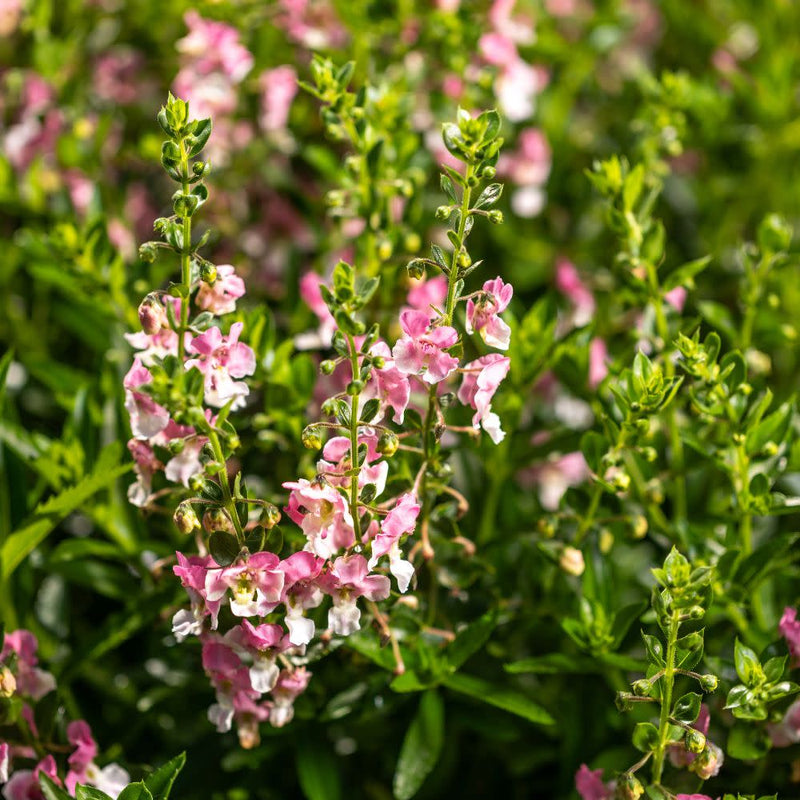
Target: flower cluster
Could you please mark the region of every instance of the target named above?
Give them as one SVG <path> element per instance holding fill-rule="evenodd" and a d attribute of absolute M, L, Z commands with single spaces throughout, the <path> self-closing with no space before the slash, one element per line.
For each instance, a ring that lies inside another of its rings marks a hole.
<path fill-rule="evenodd" d="M 203 667 L 217 695 L 208 717 L 220 732 L 236 727 L 242 747 L 258 744 L 260 723 L 280 727 L 292 720 L 295 700 L 305 689 L 312 674 L 305 668 L 308 647 L 360 631 L 365 606 L 392 639 L 398 673 L 404 669 L 397 642 L 376 604 L 390 597 L 393 577 L 398 593 L 408 591 L 416 569 L 402 549 L 424 511 L 426 474 L 446 424 L 439 398 L 448 382 L 462 378 L 455 395 L 473 413 L 470 433 L 484 429 L 495 443 L 505 436 L 491 401 L 509 370 L 510 358 L 492 352 L 462 364 L 464 342 L 456 326 L 456 303 L 466 303 L 464 331 L 496 350 L 508 350 L 512 330 L 502 317 L 514 292 L 501 278 L 485 281 L 481 290 L 462 296 L 464 279 L 472 270 L 465 243 L 474 216 L 484 215 L 497 222 L 499 212 L 485 210 L 498 199 L 502 186 L 491 183 L 474 202 L 470 195 L 479 175 L 492 176 L 499 146 L 499 118 L 492 112 L 475 119 L 463 114 L 445 142 L 468 163 L 466 177 L 449 172 L 464 187 L 452 264 L 435 245 L 433 264 L 445 274 L 414 285 L 398 318 L 401 335 L 392 345 L 381 338 L 378 324 L 368 330 L 359 318 L 378 286 L 379 278 L 358 282 L 355 268 L 340 261 L 329 285 L 308 273 L 301 290 L 320 321 L 320 330 L 297 346 L 332 347 L 337 357 L 321 362 L 322 379 L 350 374 L 320 406 L 332 420 L 313 423 L 303 432 L 303 444 L 322 451 L 314 475 L 282 483 L 289 495 L 283 511 L 302 533 L 299 544 L 276 544 L 271 534 L 281 517 L 275 505 L 249 495 L 241 475 L 230 476 L 227 458 L 240 444 L 228 414 L 245 406 L 251 388 L 243 379 L 257 372 L 256 354 L 241 341 L 243 322 L 224 325 L 216 318 L 234 313 L 246 287 L 231 265 L 211 265 L 192 244 L 191 217 L 209 193 L 202 183 L 205 162 L 189 162 L 208 140 L 209 120 L 190 121 L 186 103 L 171 97 L 158 119 L 170 140 L 164 144 L 162 165 L 183 189 L 174 195 L 175 218 L 155 222 L 165 241 L 143 244 L 142 257 L 151 258 L 162 249 L 174 250 L 181 259 L 182 281 L 167 292 L 152 292 L 139 305 L 141 332 L 128 337 L 138 353 L 124 383 L 133 436 L 129 446 L 136 462 L 137 480 L 130 490 L 130 501 L 145 507 L 181 487 L 153 488 L 162 469 L 166 480 L 201 493 L 180 501 L 173 519 L 184 534 L 202 527 L 209 536 L 199 555 L 178 554 L 174 572 L 189 595 L 189 606 L 173 615 L 175 638 L 199 637 Z M 409 433 L 391 427 L 402 424 L 408 407 L 426 416 L 421 449 L 426 456 L 411 489 L 385 497 L 390 460 Z M 316 610 L 327 606 L 326 628 Z M 323 443 L 322 432 L 335 433 Z"/>
<path fill-rule="evenodd" d="M 4 784 L 2 792 L 4 800 L 41 800 L 40 776 L 45 775 L 75 798 L 77 785 L 92 786 L 114 799 L 129 784 L 129 774 L 115 762 L 100 768 L 96 762 L 99 750 L 88 723 L 78 719 L 67 724 L 66 733 L 69 754 L 66 760 L 66 771 L 59 773 L 59 766 L 53 753 L 47 753 L 48 744 L 41 740 L 34 712 L 35 703 L 57 689 L 54 676 L 38 667 L 38 641 L 30 631 L 20 629 L 7 633 L 3 639 L 0 651 L 0 708 L 3 726 L 16 726 L 21 743 L 14 740 L 0 741 L 0 784 Z"/>

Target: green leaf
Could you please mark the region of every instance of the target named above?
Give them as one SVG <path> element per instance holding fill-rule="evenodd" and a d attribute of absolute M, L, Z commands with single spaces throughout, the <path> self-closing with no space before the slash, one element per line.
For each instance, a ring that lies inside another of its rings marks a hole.
<path fill-rule="evenodd" d="M 662 289 L 665 293 L 680 286 L 686 286 L 687 283 L 707 267 L 711 260 L 711 256 L 709 255 L 696 260 L 691 261 L 679 267 L 669 274 L 663 282 Z"/>
<path fill-rule="evenodd" d="M 143 782 L 138 782 L 130 784 L 124 788 L 118 796 L 117 800 L 153 800 L 153 797 L 151 793 Z"/>
<path fill-rule="evenodd" d="M 483 647 L 497 624 L 497 613 L 492 609 L 477 620 L 471 623 L 457 635 L 454 641 L 448 645 L 443 654 L 449 665 L 454 671 L 460 668 L 467 660 L 471 656 Z"/>
<path fill-rule="evenodd" d="M 634 730 L 632 740 L 634 746 L 641 752 L 645 753 L 653 751 L 657 749 L 659 744 L 659 733 L 657 728 L 652 723 L 646 722 L 636 724 Z"/>
<path fill-rule="evenodd" d="M 13 350 L 8 350 L 0 360 L 0 415 L 2 412 L 5 398 L 6 384 L 8 372 L 14 355 Z"/>
<path fill-rule="evenodd" d="M 606 672 L 605 665 L 611 665 L 627 671 L 644 672 L 647 667 L 644 663 L 633 658 L 615 653 L 599 653 L 595 656 L 590 656 L 562 653 L 557 652 L 521 660 L 503 665 L 506 671 L 513 674 L 527 673 L 544 674 L 602 674 Z"/>
<path fill-rule="evenodd" d="M 71 800 L 70 796 L 65 790 L 61 788 L 47 775 L 43 773 L 40 773 L 39 780 L 45 799 L 46 800 Z"/>
<path fill-rule="evenodd" d="M 296 764 L 299 782 L 302 790 L 307 800 L 338 800 L 341 796 L 341 782 L 336 759 L 332 752 L 325 746 L 313 740 L 303 739 L 300 744 L 297 754 Z"/>
<path fill-rule="evenodd" d="M 55 528 L 66 517 L 83 506 L 93 496 L 113 483 L 132 468 L 130 464 L 118 465 L 122 447 L 117 442 L 107 446 L 99 455 L 94 471 L 84 478 L 76 485 L 51 498 L 38 506 L 32 515 L 13 533 L 7 539 L 0 550 L 0 575 L 3 581 L 7 580 L 19 565 Z"/>
<path fill-rule="evenodd" d="M 79 784 L 76 788 L 76 800 L 111 800 L 110 796 L 94 787 L 81 785 Z"/>
<path fill-rule="evenodd" d="M 491 183 L 481 193 L 473 207 L 475 209 L 479 209 L 492 206 L 498 201 L 502 194 L 503 189 L 503 185 L 499 183 Z"/>
<path fill-rule="evenodd" d="M 233 535 L 227 532 L 218 530 L 213 532 L 209 539 L 209 550 L 216 563 L 222 567 L 227 567 L 234 563 L 239 554 L 241 549 L 237 538 Z"/>
<path fill-rule="evenodd" d="M 177 776 L 183 768 L 186 761 L 186 757 L 185 753 L 181 753 L 160 767 L 144 780 L 145 784 L 153 796 L 153 800 L 167 800 L 175 780 Z"/>
<path fill-rule="evenodd" d="M 695 722 L 699 716 L 702 699 L 701 695 L 694 693 L 687 693 L 678 699 L 675 703 L 672 713 L 672 717 L 680 722 L 691 724 Z"/>
<path fill-rule="evenodd" d="M 648 604 L 643 601 L 633 603 L 625 606 L 616 612 L 614 616 L 611 633 L 613 637 L 613 648 L 615 649 L 619 647 L 631 626 L 641 615 L 645 610 Z"/>
<path fill-rule="evenodd" d="M 555 724 L 553 717 L 544 709 L 523 695 L 508 689 L 501 688 L 481 679 L 461 673 L 457 673 L 448 677 L 444 681 L 444 685 L 455 691 L 522 717 L 537 724 L 550 725 Z"/>
<path fill-rule="evenodd" d="M 444 708 L 440 695 L 434 690 L 430 690 L 422 694 L 417 713 L 411 723 L 405 736 L 398 760 L 393 782 L 393 789 L 396 800 L 410 800 L 419 790 L 427 777 L 434 769 L 441 753 L 444 737 Z"/>
<path fill-rule="evenodd" d="M 749 455 L 754 455 L 762 451 L 765 445 L 770 441 L 781 444 L 788 430 L 794 414 L 794 405 L 790 401 L 783 404 L 774 412 L 766 417 L 747 433 L 746 448 Z"/>
<path fill-rule="evenodd" d="M 751 687 L 763 682 L 764 676 L 758 657 L 753 650 L 743 645 L 737 637 L 735 641 L 735 648 L 734 655 L 736 672 L 740 679 L 746 686 Z"/>

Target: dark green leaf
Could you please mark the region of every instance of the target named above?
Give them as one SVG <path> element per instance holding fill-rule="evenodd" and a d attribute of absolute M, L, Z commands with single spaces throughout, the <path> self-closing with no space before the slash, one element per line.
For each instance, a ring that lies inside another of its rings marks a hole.
<path fill-rule="evenodd" d="M 393 789 L 396 800 L 410 800 L 419 790 L 427 777 L 434 769 L 441 753 L 444 737 L 444 706 L 438 693 L 434 690 L 429 690 L 421 696 L 418 710 L 407 731 L 399 756 L 393 782 Z"/>

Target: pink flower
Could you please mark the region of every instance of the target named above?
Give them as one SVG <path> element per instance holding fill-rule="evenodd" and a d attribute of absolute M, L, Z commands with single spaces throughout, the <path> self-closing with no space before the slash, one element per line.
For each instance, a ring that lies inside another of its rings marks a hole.
<path fill-rule="evenodd" d="M 269 720 L 273 727 L 282 727 L 290 722 L 294 715 L 293 703 L 297 697 L 305 691 L 312 675 L 303 667 L 298 667 L 291 671 L 285 670 L 281 671 L 276 684 L 272 691 L 273 705 L 270 711 Z"/>
<path fill-rule="evenodd" d="M 357 605 L 357 598 L 363 596 L 372 601 L 386 600 L 390 593 L 389 579 L 382 575 L 368 575 L 368 567 L 366 559 L 360 553 L 337 558 L 329 572 L 322 576 L 323 588 L 333 598 L 333 606 L 328 613 L 328 626 L 335 635 L 347 636 L 360 629 L 360 610 Z"/>
<path fill-rule="evenodd" d="M 575 451 L 546 461 L 520 473 L 518 479 L 523 486 L 532 483 L 539 486 L 539 498 L 543 508 L 549 511 L 553 511 L 557 509 L 562 498 L 569 487 L 581 484 L 591 475 L 584 457 L 580 451 Z"/>
<path fill-rule="evenodd" d="M 683 286 L 678 286 L 665 294 L 663 299 L 680 313 L 682 312 L 687 296 L 687 291 Z"/>
<path fill-rule="evenodd" d="M 127 495 L 129 502 L 135 506 L 141 508 L 145 507 L 150 503 L 152 486 L 152 478 L 156 471 L 162 468 L 162 464 L 155 455 L 152 446 L 147 442 L 135 439 L 130 439 L 127 444 L 129 450 L 134 460 L 134 470 L 138 479 L 128 487 Z"/>
<path fill-rule="evenodd" d="M 695 793 L 690 795 L 688 794 L 676 794 L 676 800 L 713 800 L 709 796 L 702 794 Z"/>
<path fill-rule="evenodd" d="M 322 569 L 324 560 L 306 551 L 300 551 L 292 554 L 280 564 L 285 577 L 282 600 L 286 609 L 284 621 L 289 631 L 289 642 L 295 646 L 307 645 L 312 639 L 315 631 L 315 622 L 305 617 L 304 613 L 306 609 L 314 608 L 320 605 L 324 596 L 316 581 Z"/>
<path fill-rule="evenodd" d="M 779 631 L 786 641 L 791 657 L 791 663 L 794 668 L 800 667 L 800 621 L 797 620 L 797 612 L 794 608 L 786 607 L 779 623 Z"/>
<path fill-rule="evenodd" d="M 175 44 L 178 51 L 195 59 L 198 71 L 203 74 L 219 69 L 234 83 L 240 83 L 252 68 L 254 61 L 252 54 L 240 43 L 238 30 L 224 23 L 204 19 L 195 10 L 190 10 L 183 16 L 190 33 Z"/>
<path fill-rule="evenodd" d="M 590 770 L 586 764 L 582 764 L 575 776 L 575 786 L 577 791 L 583 800 L 612 800 L 615 791 L 613 782 L 608 783 L 604 783 L 602 779 L 602 770 Z"/>
<path fill-rule="evenodd" d="M 232 313 L 236 306 L 236 300 L 245 294 L 245 285 L 243 279 L 235 274 L 234 267 L 230 265 L 218 265 L 217 270 L 217 278 L 212 287 L 202 281 L 196 297 L 197 306 L 216 315 Z"/>
<path fill-rule="evenodd" d="M 308 540 L 308 549 L 323 559 L 329 558 L 343 548 L 350 548 L 355 542 L 353 521 L 347 501 L 339 491 L 328 483 L 310 482 L 304 478 L 294 482 L 287 482 L 282 485 L 291 491 L 288 504 L 284 509 L 289 517 L 301 527 Z"/>
<path fill-rule="evenodd" d="M 212 631 L 216 629 L 218 624 L 218 616 L 222 601 L 221 597 L 215 600 L 209 599 L 206 588 L 207 574 L 218 567 L 211 556 L 184 556 L 181 552 L 176 552 L 178 564 L 172 568 L 174 573 L 181 581 L 181 585 L 187 590 L 191 604 L 191 612 L 180 611 L 173 617 L 173 633 L 180 642 L 189 635 L 199 635 L 202 631 L 202 624 L 205 617 L 210 615 Z"/>
<path fill-rule="evenodd" d="M 244 399 L 249 393 L 249 389 L 244 381 L 235 381 L 231 378 L 241 378 L 255 373 L 255 356 L 251 348 L 238 340 L 244 323 L 238 322 L 231 325 L 229 336 L 223 336 L 219 328 L 212 327 L 192 340 L 187 348 L 189 352 L 197 354 L 197 358 L 187 360 L 186 369 L 197 368 L 205 375 L 205 401 L 210 405 L 217 407 L 224 406 L 229 400 L 233 399 L 232 409 L 244 406 Z"/>
<path fill-rule="evenodd" d="M 125 407 L 129 414 L 133 436 L 137 439 L 149 439 L 155 436 L 166 427 L 170 419 L 169 412 L 163 407 L 157 403 L 148 395 L 136 390 L 141 386 L 148 384 L 152 381 L 152 377 L 147 368 L 142 365 L 140 359 L 136 357 L 123 382 L 125 390 Z"/>
<path fill-rule="evenodd" d="M 478 46 L 481 56 L 490 64 L 494 66 L 504 67 L 512 64 L 518 60 L 519 56 L 516 45 L 511 39 L 500 33 L 496 32 L 490 32 L 482 35 L 479 41 Z"/>
<path fill-rule="evenodd" d="M 500 421 L 497 415 L 491 411 L 491 401 L 499 385 L 506 376 L 510 368 L 510 359 L 499 354 L 491 353 L 465 365 L 463 380 L 458 392 L 458 399 L 462 404 L 470 406 L 477 411 L 473 416 L 472 423 L 475 428 L 482 426 L 495 444 L 501 442 L 505 435 L 500 426 Z"/>
<path fill-rule="evenodd" d="M 773 746 L 778 747 L 787 747 L 800 742 L 800 700 L 795 700 L 787 709 L 780 723 L 771 723 L 766 726 Z"/>
<path fill-rule="evenodd" d="M 443 380 L 458 366 L 458 359 L 446 353 L 446 349 L 456 344 L 458 335 L 454 328 L 447 326 L 431 327 L 428 315 L 424 312 L 413 310 L 404 310 L 400 316 L 400 323 L 405 335 L 395 345 L 392 352 L 397 369 L 404 374 L 422 375 L 422 380 L 433 385 Z"/>
<path fill-rule="evenodd" d="M 384 366 L 379 369 L 375 367 L 361 395 L 361 399 L 365 402 L 376 397 L 381 403 L 382 414 L 381 418 L 374 421 L 380 421 L 388 408 L 392 408 L 394 421 L 402 425 L 404 418 L 404 414 L 409 402 L 411 389 L 408 376 L 397 368 L 387 344 L 379 340 L 370 349 L 370 354 L 383 358 Z"/>
<path fill-rule="evenodd" d="M 596 337 L 591 340 L 589 348 L 589 358 L 588 381 L 589 388 L 594 389 L 604 380 L 608 373 L 608 368 L 607 363 L 608 353 L 605 341 L 598 337 Z"/>
<path fill-rule="evenodd" d="M 431 278 L 414 282 L 408 294 L 407 303 L 413 309 L 426 312 L 431 320 L 439 314 L 433 309 L 443 309 L 446 300 L 448 291 L 448 281 L 446 276 L 438 275 Z"/>
<path fill-rule="evenodd" d="M 513 295 L 513 287 L 509 284 L 505 284 L 500 277 L 493 280 L 486 281 L 476 299 L 470 298 L 467 303 L 466 329 L 468 333 L 478 332 L 486 343 L 490 346 L 504 350 L 508 349 L 511 331 L 508 325 L 500 319 L 498 315 L 507 309 Z"/>
<path fill-rule="evenodd" d="M 168 480 L 182 484 L 188 488 L 193 477 L 203 473 L 204 467 L 200 459 L 200 454 L 204 446 L 208 441 L 207 437 L 193 436 L 185 440 L 182 450 L 165 465 L 165 474 Z"/>
<path fill-rule="evenodd" d="M 312 334 L 303 334 L 297 337 L 295 341 L 298 349 L 309 349 L 326 348 L 330 346 L 333 334 L 337 327 L 334 319 L 322 297 L 320 287 L 323 283 L 322 277 L 313 272 L 307 272 L 301 277 L 299 286 L 301 297 L 314 314 L 319 318 L 320 324 L 317 332 Z"/>
<path fill-rule="evenodd" d="M 420 511 L 420 506 L 415 496 L 410 493 L 406 493 L 398 500 L 396 505 L 381 522 L 380 531 L 372 541 L 372 551 L 368 566 L 370 570 L 374 569 L 381 556 L 389 554 L 390 563 L 390 572 L 396 578 L 400 592 L 404 593 L 407 589 L 414 573 L 413 565 L 408 561 L 401 558 L 399 543 L 400 538 L 413 532 L 416 526 L 416 521 Z"/>
<path fill-rule="evenodd" d="M 33 633 L 22 628 L 5 634 L 2 649 L 0 653 L 0 663 L 5 662 L 13 651 L 17 657 L 17 665 L 15 675 L 18 693 L 36 700 L 40 699 L 46 694 L 55 689 L 55 680 L 51 673 L 42 670 L 37 667 L 38 661 L 36 654 L 38 643 Z"/>
<path fill-rule="evenodd" d="M 594 296 L 581 279 L 575 266 L 566 259 L 559 259 L 556 265 L 556 276 L 555 280 L 557 289 L 570 300 L 573 306 L 573 316 L 572 323 L 577 327 L 581 327 L 589 323 L 594 315 L 595 307 Z"/>
<path fill-rule="evenodd" d="M 4 742 L 0 742 L 0 783 L 4 783 L 8 781 L 9 775 L 9 745 Z"/>
<path fill-rule="evenodd" d="M 280 602 L 284 581 L 284 574 L 279 567 L 280 561 L 278 556 L 269 552 L 258 552 L 249 556 L 244 563 L 219 569 L 211 569 L 206 573 L 205 590 L 207 599 L 212 601 L 221 600 L 231 591 L 230 602 L 231 612 L 238 617 L 267 616 Z"/>
<path fill-rule="evenodd" d="M 276 663 L 277 655 L 290 646 L 289 640 L 285 638 L 283 628 L 276 624 L 262 624 L 254 627 L 246 618 L 239 626 L 232 629 L 225 638 L 242 648 L 252 657 L 253 662 L 249 669 L 249 675 L 252 688 L 260 694 L 271 691 L 275 685 L 280 671 Z"/>
<path fill-rule="evenodd" d="M 298 89 L 296 69 L 288 65 L 283 65 L 273 69 L 264 71 L 259 77 L 259 85 L 262 93 L 261 98 L 261 110 L 259 121 L 261 128 L 266 132 L 273 132 L 285 129 L 287 125 L 292 102 Z"/>
<path fill-rule="evenodd" d="M 62 785 L 57 773 L 57 766 L 53 755 L 48 755 L 37 764 L 34 770 L 18 770 L 13 773 L 3 790 L 3 797 L 7 800 L 42 800 L 43 796 L 39 782 L 39 775 L 43 773 L 49 776 L 58 786 Z"/>
<path fill-rule="evenodd" d="M 328 440 L 323 449 L 323 460 L 319 461 L 317 467 L 319 475 L 323 475 L 331 486 L 346 488 L 350 486 L 350 477 L 328 474 L 332 472 L 341 473 L 350 469 L 350 457 L 351 445 L 348 437 L 340 436 Z M 388 462 L 379 460 L 383 458 L 377 450 L 378 437 L 374 434 L 367 434 L 361 433 L 358 439 L 360 444 L 367 444 L 367 450 L 360 467 L 358 482 L 359 487 L 363 487 L 369 484 L 375 485 L 375 497 L 380 496 L 384 491 L 388 474 Z"/>

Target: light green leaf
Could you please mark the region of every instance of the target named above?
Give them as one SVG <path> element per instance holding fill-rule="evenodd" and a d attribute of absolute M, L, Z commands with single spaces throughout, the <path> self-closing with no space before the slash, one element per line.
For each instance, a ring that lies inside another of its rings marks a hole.
<path fill-rule="evenodd" d="M 145 784 L 153 796 L 153 800 L 167 800 L 175 779 L 184 766 L 186 761 L 186 756 L 184 752 L 167 762 L 145 779 Z"/>

